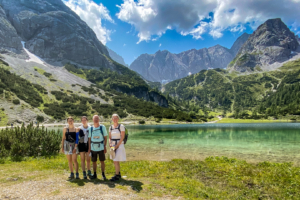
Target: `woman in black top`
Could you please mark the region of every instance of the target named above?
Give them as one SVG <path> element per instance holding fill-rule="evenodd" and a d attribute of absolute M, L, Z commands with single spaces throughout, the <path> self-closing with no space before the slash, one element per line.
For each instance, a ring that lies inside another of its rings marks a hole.
<path fill-rule="evenodd" d="M 69 117 L 67 118 L 68 126 L 63 129 L 62 143 L 62 147 L 61 151 L 65 154 L 68 160 L 69 168 L 71 172 L 69 178 L 74 178 L 73 166 L 73 162 L 74 164 L 76 172 L 76 179 L 79 179 L 78 166 L 77 158 L 78 150 L 77 146 L 76 141 L 78 137 L 76 133 L 76 129 L 74 125 L 74 121 L 72 117 Z"/>

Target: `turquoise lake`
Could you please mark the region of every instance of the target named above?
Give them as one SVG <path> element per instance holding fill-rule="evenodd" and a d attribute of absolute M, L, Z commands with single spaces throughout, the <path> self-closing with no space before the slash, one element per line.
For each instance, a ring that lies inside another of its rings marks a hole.
<path fill-rule="evenodd" d="M 197 159 L 202 160 L 209 156 L 223 156 L 240 159 L 255 163 L 264 161 L 281 162 L 292 162 L 296 165 L 300 165 L 300 123 L 266 123 L 256 124 L 251 123 L 247 124 L 197 124 L 193 125 L 189 124 L 183 125 L 127 125 L 130 134 L 128 142 L 125 146 L 128 160 L 149 160 L 164 161 L 178 158 L 185 159 Z"/>

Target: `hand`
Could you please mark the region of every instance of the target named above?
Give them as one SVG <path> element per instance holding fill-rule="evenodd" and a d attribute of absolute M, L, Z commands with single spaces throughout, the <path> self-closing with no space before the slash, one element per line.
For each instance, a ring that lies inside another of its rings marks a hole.
<path fill-rule="evenodd" d="M 105 146 L 104 148 L 104 152 L 106 155 L 107 150 Z"/>
<path fill-rule="evenodd" d="M 89 157 L 91 152 L 90 150 L 87 152 L 88 154 Z"/>
<path fill-rule="evenodd" d="M 64 153 L 64 148 L 62 147 L 61 149 L 61 153 Z"/>
<path fill-rule="evenodd" d="M 73 149 L 73 154 L 76 154 L 76 148 Z"/>
<path fill-rule="evenodd" d="M 119 147 L 119 145 L 116 145 L 115 148 L 116 151 Z"/>
<path fill-rule="evenodd" d="M 79 132 L 80 130 L 80 128 L 76 128 L 76 132 Z"/>

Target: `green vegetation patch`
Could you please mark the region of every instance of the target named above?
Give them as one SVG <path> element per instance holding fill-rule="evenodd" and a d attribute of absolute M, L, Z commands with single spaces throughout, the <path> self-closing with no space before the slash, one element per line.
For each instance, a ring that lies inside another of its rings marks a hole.
<path fill-rule="evenodd" d="M 187 199 L 300 199 L 300 167 L 293 167 L 291 163 L 276 163 L 264 162 L 256 164 L 251 164 L 244 161 L 225 157 L 209 157 L 202 161 L 197 161 L 176 159 L 168 162 L 156 161 L 136 161 L 122 162 L 121 167 L 122 175 L 128 177 L 115 183 L 118 189 L 132 190 L 138 195 L 156 197 L 168 196 L 181 197 Z M 25 172 L 27 175 L 34 171 L 35 175 L 42 173 L 45 179 L 51 178 L 54 173 L 60 176 L 67 176 L 63 171 L 68 170 L 68 165 L 65 156 L 62 155 L 51 158 L 36 158 L 38 159 L 28 158 L 21 162 L 14 162 L 7 160 L 3 160 L 4 164 L 0 164 L 1 171 L 0 182 L 4 184 L 18 184 L 6 178 L 12 168 L 16 176 Z M 114 174 L 114 168 L 112 160 L 106 160 L 106 173 L 108 177 Z M 81 179 L 69 183 L 75 186 L 86 183 Z M 96 180 L 98 184 L 107 184 L 107 182 Z M 97 168 L 99 175 L 101 168 Z"/>
<path fill-rule="evenodd" d="M 5 157 L 9 157 L 18 158 L 26 156 L 30 157 L 35 156 L 39 156 L 54 155 L 58 153 L 60 149 L 61 139 L 61 132 L 49 131 L 43 127 L 35 127 L 31 124 L 25 128 L 24 123 L 21 127 L 17 127 L 13 129 L 9 128 L 3 129 L 0 130 L 0 156 L 1 158 Z"/>
<path fill-rule="evenodd" d="M 20 99 L 24 101 L 34 107 L 39 107 L 43 102 L 43 100 L 39 93 L 37 92 L 36 88 L 37 86 L 22 78 L 21 77 L 14 74 L 7 70 L 0 68 L 0 92 L 6 90 L 4 91 L 9 91 L 13 93 Z"/>
<path fill-rule="evenodd" d="M 80 96 L 73 94 L 69 95 L 63 92 L 59 91 L 52 91 L 51 94 L 55 96 L 55 97 L 58 102 L 44 104 L 45 110 L 44 108 L 44 112 L 48 115 L 52 116 L 56 119 L 60 119 L 64 118 L 67 114 L 74 116 L 79 116 L 88 115 L 91 110 L 90 104 L 96 103 L 93 99 Z M 99 105 L 101 103 L 99 102 L 98 102 Z"/>
<path fill-rule="evenodd" d="M 291 61 L 286 63 L 281 67 L 278 69 L 283 70 L 300 70 L 300 59 L 293 61 Z"/>
<path fill-rule="evenodd" d="M 5 109 L 4 108 L 0 108 L 0 126 L 6 126 L 8 122 L 8 120 L 7 116 L 5 112 Z"/>

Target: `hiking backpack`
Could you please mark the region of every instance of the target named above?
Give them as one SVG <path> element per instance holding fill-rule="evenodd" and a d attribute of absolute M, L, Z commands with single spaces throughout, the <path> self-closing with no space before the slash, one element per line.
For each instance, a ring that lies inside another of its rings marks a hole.
<path fill-rule="evenodd" d="M 124 144 L 126 144 L 128 139 L 129 133 L 128 134 L 128 129 L 123 125 L 125 129 L 125 135 L 123 140 Z M 122 125 L 120 123 L 119 126 L 117 128 L 121 134 L 120 126 Z M 112 131 L 112 127 L 111 125 L 111 129 Z"/>
<path fill-rule="evenodd" d="M 105 145 L 104 144 L 104 136 L 101 124 L 99 127 L 94 129 L 94 126 L 90 127 L 91 135 L 91 148 L 92 146 L 94 150 L 92 151 L 102 151 L 100 150 L 101 148 L 101 144 Z M 101 137 L 101 134 L 103 139 L 101 141 L 100 135 Z"/>

